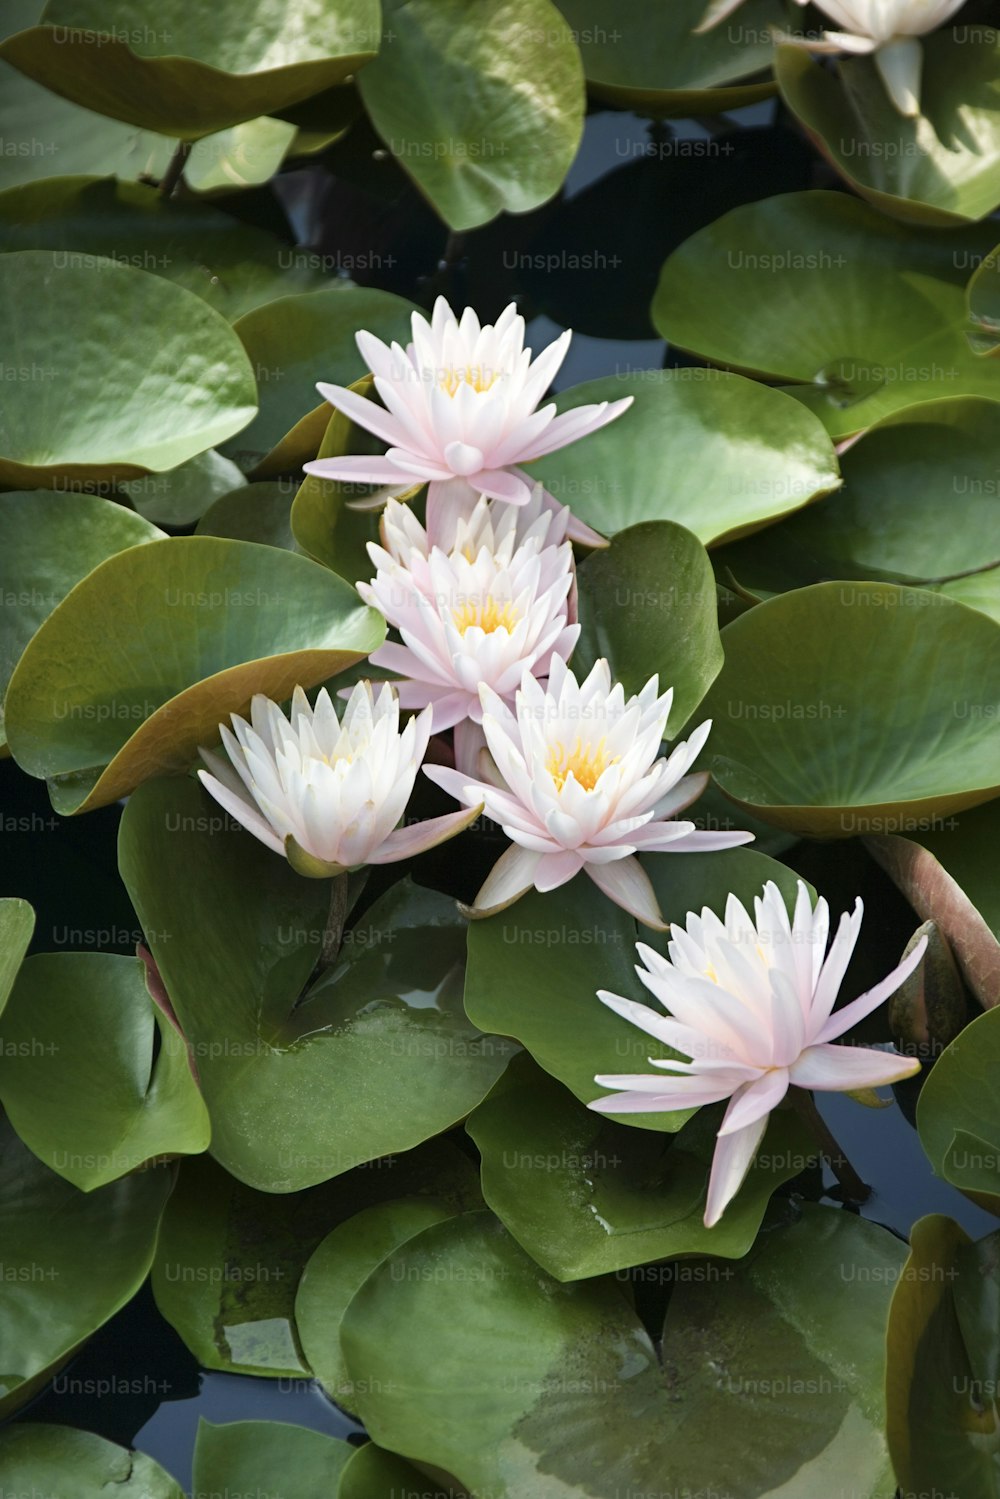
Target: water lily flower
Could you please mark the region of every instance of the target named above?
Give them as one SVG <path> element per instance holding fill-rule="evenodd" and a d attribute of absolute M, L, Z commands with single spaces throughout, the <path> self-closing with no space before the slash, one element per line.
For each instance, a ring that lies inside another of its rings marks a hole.
<path fill-rule="evenodd" d="M 544 508 L 540 494 L 522 512 L 527 525 L 518 526 L 518 512 L 479 500 L 468 522 L 459 521 L 456 546 L 449 552 L 428 544 L 427 533 L 400 502 L 389 501 L 383 528 L 387 548 L 370 543 L 368 549 L 377 572 L 374 580 L 356 585 L 364 601 L 379 609 L 401 637 L 382 646 L 369 657 L 373 666 L 400 674 L 394 685 L 405 708 L 432 707 L 434 733 L 456 727 L 456 763 L 473 771 L 483 737 L 472 727 L 482 723 L 481 684 L 487 684 L 500 699 L 511 699 L 525 671 L 546 678 L 553 660 L 569 656 L 581 631 L 571 602 L 575 577 L 571 544 L 565 539 L 550 545 L 551 536 L 565 537 L 567 519 Z"/>
<path fill-rule="evenodd" d="M 753 841 L 749 832 L 705 832 L 673 817 L 702 794 L 708 774 L 688 774 L 712 727 L 706 721 L 664 758 L 659 754 L 672 701 L 672 689 L 660 695 L 656 676 L 637 695 L 627 700 L 621 683 L 613 685 L 608 662 L 602 658 L 580 684 L 562 660 L 553 659 L 546 686 L 525 670 L 513 709 L 485 684 L 482 689 L 482 724 L 491 760 L 478 780 L 459 769 L 425 765 L 425 774 L 469 807 L 481 804 L 512 841 L 479 891 L 471 915 L 488 915 L 511 904 L 532 887 L 541 892 L 557 889 L 583 869 L 603 892 L 645 924 L 662 929 L 664 924 L 651 882 L 635 856 L 637 852 L 690 852 L 726 848 Z"/>
<path fill-rule="evenodd" d="M 555 403 L 536 409 L 562 363 L 572 336 L 567 330 L 532 362 L 530 349 L 524 348 L 525 322 L 511 302 L 494 325 L 481 326 L 475 311 L 467 307 L 458 320 L 445 298 L 437 298 L 430 322 L 415 312 L 412 317 L 412 344 L 388 346 L 366 330 L 357 333 L 357 347 L 372 372 L 383 407 L 341 386 L 319 383 L 318 390 L 336 409 L 390 446 L 382 457 L 345 456 L 306 463 L 306 472 L 328 479 L 393 486 L 397 492 L 428 482 L 428 532 L 447 550 L 453 545 L 456 522 L 470 515 L 480 494 L 518 507 L 529 503 L 532 482 L 519 466 L 561 448 L 606 425 L 627 409 L 633 398 L 582 406 L 557 416 Z M 570 534 L 574 540 L 603 544 L 599 535 L 574 517 Z"/>
<path fill-rule="evenodd" d="M 919 38 L 942 25 L 960 10 L 966 0 L 813 0 L 816 4 L 841 30 L 825 30 L 820 38 L 781 36 L 781 40 L 804 46 L 817 53 L 871 54 L 893 104 L 902 115 L 913 118 L 919 114 L 923 53 Z M 712 0 L 697 30 L 701 32 L 710 29 L 737 9 L 742 0 Z M 802 6 L 810 0 L 796 0 Z"/>
<path fill-rule="evenodd" d="M 205 788 L 239 823 L 273 851 L 285 855 L 298 873 L 325 878 L 365 864 L 384 864 L 411 857 L 462 831 L 479 814 L 466 811 L 399 827 L 432 729 L 429 710 L 399 727 L 399 704 L 389 683 L 376 694 L 368 681 L 355 684 L 340 721 L 327 691 L 321 690 L 312 709 L 301 686 L 295 689 L 288 719 L 278 705 L 260 693 L 252 698 L 250 723 L 234 713 L 231 728 L 220 724 L 220 732 L 230 763 L 203 749 L 199 752 L 209 769 L 197 772 Z"/>
<path fill-rule="evenodd" d="M 729 1099 L 714 1153 L 703 1222 L 712 1228 L 739 1189 L 763 1137 L 769 1115 L 792 1085 L 806 1090 L 849 1091 L 893 1083 L 919 1071 L 919 1061 L 873 1048 L 833 1044 L 889 997 L 917 967 L 926 947 L 926 938 L 882 981 L 834 1014 L 834 1005 L 860 930 L 864 905 L 858 897 L 853 913 L 843 915 L 828 953 L 829 910 L 821 897 L 813 910 L 805 884 L 800 881 L 792 921 L 778 887 L 769 881 L 755 901 L 755 922 L 735 895 L 728 896 L 724 922 L 707 908 L 672 926 L 667 958 L 639 943 L 637 975 L 668 1014 L 604 990 L 597 995 L 610 1009 L 691 1060 L 649 1059 L 657 1074 L 597 1075 L 597 1084 L 620 1091 L 590 1103 L 590 1109 L 613 1114 L 681 1110 Z"/>

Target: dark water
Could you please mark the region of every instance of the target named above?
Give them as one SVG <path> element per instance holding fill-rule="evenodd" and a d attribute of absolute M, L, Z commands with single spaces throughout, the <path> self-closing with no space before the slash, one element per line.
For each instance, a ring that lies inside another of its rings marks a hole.
<path fill-rule="evenodd" d="M 515 296 L 529 320 L 530 344 L 539 349 L 567 325 L 578 331 L 558 382 L 560 389 L 603 375 L 689 362 L 670 353 L 649 324 L 648 307 L 664 257 L 695 230 L 741 202 L 830 183 L 811 151 L 777 120 L 769 103 L 733 116 L 744 128 L 694 160 L 667 141 L 710 140 L 700 124 L 676 121 L 671 132 L 626 114 L 594 112 L 561 201 L 522 219 L 505 219 L 453 241 L 390 160 L 372 156 L 379 142 L 362 134 L 328 154 L 327 165 L 288 173 L 280 180 L 280 201 L 301 243 L 330 255 L 372 255 L 365 281 L 428 305 L 439 291 L 460 305 L 469 300 L 489 319 Z M 159 1317 L 148 1288 L 102 1330 L 19 1419 L 63 1422 L 94 1431 L 151 1454 L 184 1485 L 190 1485 L 192 1444 L 198 1420 L 278 1419 L 347 1437 L 359 1429 L 310 1385 L 203 1372 L 170 1327 Z M 132 953 L 137 936 L 135 916 L 116 872 L 117 807 L 65 821 L 53 818 L 43 784 L 28 780 L 8 761 L 0 763 L 3 846 L 0 893 L 25 896 L 40 913 L 34 950 L 90 947 Z M 976 1237 L 991 1230 L 995 1221 L 931 1174 L 912 1124 L 912 1099 L 879 1114 L 876 1129 L 867 1111 L 843 1097 L 820 1101 L 835 1134 L 875 1189 L 864 1214 L 905 1236 L 914 1220 L 927 1212 L 948 1212 Z M 878 953 L 902 948 L 915 923 L 898 894 L 858 848 L 837 845 L 801 850 L 801 870 L 842 910 L 852 901 L 861 877 Z M 276 198 L 270 189 L 244 196 L 236 211 L 266 225 L 276 219 Z M 795 849 L 783 857 L 798 866 Z"/>

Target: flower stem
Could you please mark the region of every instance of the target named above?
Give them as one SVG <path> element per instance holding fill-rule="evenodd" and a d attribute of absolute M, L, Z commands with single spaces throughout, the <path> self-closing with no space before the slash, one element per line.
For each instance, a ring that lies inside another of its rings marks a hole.
<path fill-rule="evenodd" d="M 169 198 L 183 176 L 184 168 L 192 149 L 192 142 L 180 140 L 176 147 L 159 186 L 159 195 L 163 198 Z"/>
<path fill-rule="evenodd" d="M 345 922 L 348 912 L 348 874 L 344 873 L 333 877 L 330 886 L 330 897 L 319 962 L 320 972 L 334 964 L 340 950 Z"/>
<path fill-rule="evenodd" d="M 865 1202 L 871 1194 L 871 1189 L 861 1179 L 847 1158 L 819 1112 L 812 1093 L 804 1089 L 794 1087 L 789 1090 L 790 1101 L 819 1143 L 822 1156 L 837 1178 L 843 1191 L 846 1201 L 857 1204 Z"/>

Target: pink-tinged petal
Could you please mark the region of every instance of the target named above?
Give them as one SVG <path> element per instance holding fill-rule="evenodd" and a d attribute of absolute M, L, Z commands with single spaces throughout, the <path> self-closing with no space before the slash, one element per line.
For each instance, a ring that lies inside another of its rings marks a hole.
<path fill-rule="evenodd" d="M 452 767 L 426 763 L 422 768 L 424 773 L 430 780 L 466 806 L 477 804 L 481 799 L 480 792 L 488 788 L 480 786 L 474 778 Z"/>
<path fill-rule="evenodd" d="M 721 1135 L 717 1138 L 709 1182 L 704 1220 L 706 1228 L 715 1227 L 726 1208 L 738 1192 L 752 1164 L 766 1129 L 767 1115 L 733 1134 Z M 730 1109 L 736 1101 L 735 1097 Z"/>
<path fill-rule="evenodd" d="M 484 463 L 484 456 L 480 448 L 458 441 L 448 442 L 444 450 L 444 459 L 453 474 L 467 478 L 479 473 Z"/>
<path fill-rule="evenodd" d="M 245 800 L 205 771 L 200 769 L 196 772 L 204 787 L 213 797 L 233 818 L 274 852 L 284 855 L 284 844 L 260 813 Z"/>
<path fill-rule="evenodd" d="M 518 455 L 518 462 L 529 462 L 559 449 L 606 426 L 626 411 L 633 401 L 631 396 L 618 401 L 588 405 L 556 416 L 542 435 L 523 452 Z"/>
<path fill-rule="evenodd" d="M 607 864 L 586 863 L 587 873 L 602 892 L 642 923 L 656 930 L 667 930 L 667 925 L 660 911 L 652 884 L 636 858 L 629 856 Z"/>
<path fill-rule="evenodd" d="M 818 1043 L 829 1042 L 844 1034 L 866 1016 L 872 1012 L 897 990 L 916 968 L 923 957 L 927 947 L 927 938 L 923 936 L 911 953 L 884 979 L 842 1009 L 833 1013 L 815 1038 Z"/>
<path fill-rule="evenodd" d="M 822 965 L 813 995 L 811 1010 L 811 1025 L 815 1032 L 830 1017 L 859 935 L 863 913 L 863 901 L 858 897 L 853 912 L 842 914 L 836 933 Z"/>
<path fill-rule="evenodd" d="M 596 1112 L 609 1113 L 642 1112 L 672 1112 L 709 1105 L 729 1096 L 731 1090 L 726 1079 L 721 1081 L 716 1077 L 690 1076 L 675 1078 L 659 1075 L 602 1075 L 594 1077 L 597 1085 L 622 1089 L 612 1095 L 591 1101 L 587 1106 Z"/>
<path fill-rule="evenodd" d="M 477 492 L 465 478 L 453 478 L 446 480 L 435 480 L 429 484 L 426 509 L 426 529 L 429 548 L 436 546 L 449 553 L 454 544 L 459 521 L 468 520 L 473 512 L 477 499 Z"/>
<path fill-rule="evenodd" d="M 303 468 L 306 473 L 322 479 L 343 482 L 369 484 L 391 484 L 398 487 L 402 481 L 401 469 L 384 457 L 374 456 L 345 456 L 340 458 L 318 459 L 304 464 Z M 413 483 L 419 482 L 421 477 L 419 473 L 413 473 Z M 384 503 L 384 498 L 380 498 L 379 504 Z"/>
<path fill-rule="evenodd" d="M 469 809 L 464 809 L 394 830 L 376 851 L 368 854 L 365 862 L 374 865 L 380 865 L 412 857 L 440 844 L 466 829 L 477 819 L 483 809 L 481 803 Z"/>
<path fill-rule="evenodd" d="M 530 484 L 510 471 L 502 469 L 484 469 L 475 475 L 475 488 L 489 498 L 499 500 L 519 507 L 528 504 L 531 498 L 531 489 Z"/>
<path fill-rule="evenodd" d="M 739 831 L 729 832 L 696 830 L 685 834 L 680 838 L 673 840 L 666 839 L 661 843 L 653 844 L 647 841 L 642 844 L 643 850 L 670 853 L 694 853 L 727 849 L 747 844 L 754 841 L 755 835 L 750 832 Z M 655 828 L 661 825 L 655 823 L 647 826 Z M 664 828 L 670 824 L 663 824 Z"/>
<path fill-rule="evenodd" d="M 789 1086 L 789 1071 L 785 1068 L 773 1068 L 741 1090 L 738 1097 L 734 1097 L 719 1131 L 719 1137 L 739 1132 L 765 1118 L 784 1098 Z"/>
<path fill-rule="evenodd" d="M 836 1044 L 819 1044 L 806 1049 L 788 1071 L 792 1084 L 806 1089 L 824 1091 L 851 1091 L 861 1088 L 887 1085 L 913 1075 L 921 1069 L 919 1059 L 903 1057 L 894 1052 L 884 1052 L 873 1048 L 844 1046 Z"/>
<path fill-rule="evenodd" d="M 407 437 L 399 422 L 379 405 L 358 394 L 340 386 L 318 382 L 317 388 L 324 399 L 345 415 L 356 425 L 370 432 L 392 446 L 406 446 Z"/>
<path fill-rule="evenodd" d="M 469 914 L 478 917 L 492 914 L 508 907 L 533 887 L 536 867 L 541 856 L 513 844 L 499 859 L 484 883 Z"/>
<path fill-rule="evenodd" d="M 558 853 L 544 853 L 539 861 L 534 878 L 534 887 L 542 894 L 560 887 L 566 883 L 576 875 L 582 866 L 582 861 L 577 853 L 569 850 L 564 850 Z"/>
<path fill-rule="evenodd" d="M 579 545 L 593 549 L 604 549 L 610 546 L 609 540 L 591 527 L 571 511 L 566 534 L 569 539 Z"/>
<path fill-rule="evenodd" d="M 684 776 L 656 803 L 654 811 L 657 820 L 669 818 L 686 809 L 702 795 L 708 784 L 710 777 L 708 772 L 698 772 Z"/>

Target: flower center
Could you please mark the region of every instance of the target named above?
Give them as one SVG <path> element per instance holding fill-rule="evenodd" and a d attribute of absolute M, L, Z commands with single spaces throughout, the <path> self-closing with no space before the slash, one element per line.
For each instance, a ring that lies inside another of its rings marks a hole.
<path fill-rule="evenodd" d="M 546 768 L 554 781 L 557 790 L 561 792 L 570 774 L 584 790 L 591 791 L 602 774 L 610 765 L 618 762 L 619 756 L 608 756 L 605 746 L 606 741 L 603 736 L 597 744 L 585 743 L 579 735 L 570 751 L 558 740 L 550 747 Z"/>
<path fill-rule="evenodd" d="M 512 633 L 519 617 L 514 605 L 508 601 L 497 600 L 490 594 L 481 599 L 471 599 L 452 611 L 455 625 L 463 636 L 471 628 L 478 628 L 488 634 L 502 628 Z"/>
<path fill-rule="evenodd" d="M 453 397 L 463 384 L 471 386 L 475 391 L 480 393 L 490 390 L 499 378 L 499 372 L 492 372 L 481 366 L 468 366 L 462 367 L 448 367 L 439 375 L 438 385 L 449 397 Z"/>

